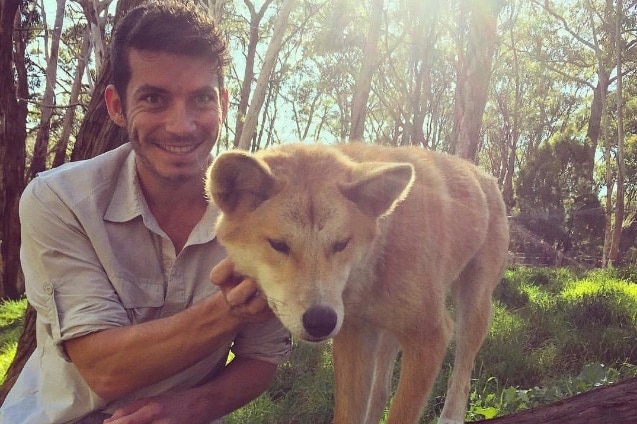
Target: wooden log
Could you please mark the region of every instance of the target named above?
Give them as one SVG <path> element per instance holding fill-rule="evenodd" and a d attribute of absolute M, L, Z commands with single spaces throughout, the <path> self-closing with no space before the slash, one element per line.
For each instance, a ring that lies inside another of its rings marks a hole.
<path fill-rule="evenodd" d="M 478 421 L 473 423 L 496 424 L 630 424 L 637 423 L 637 378 L 632 378 L 616 384 L 600 387 L 591 390 L 552 404 L 526 410 L 510 415 L 487 420 Z"/>

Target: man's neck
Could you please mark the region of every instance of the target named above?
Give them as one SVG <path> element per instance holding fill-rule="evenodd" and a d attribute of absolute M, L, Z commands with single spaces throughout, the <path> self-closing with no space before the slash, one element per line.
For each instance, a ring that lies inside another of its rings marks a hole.
<path fill-rule="evenodd" d="M 143 192 L 151 212 L 164 232 L 168 235 L 173 243 L 176 253 L 182 250 L 190 234 L 205 212 L 207 206 L 207 202 L 204 196 L 203 178 L 196 181 L 181 183 L 168 182 L 164 184 L 148 183 L 141 182 Z"/>

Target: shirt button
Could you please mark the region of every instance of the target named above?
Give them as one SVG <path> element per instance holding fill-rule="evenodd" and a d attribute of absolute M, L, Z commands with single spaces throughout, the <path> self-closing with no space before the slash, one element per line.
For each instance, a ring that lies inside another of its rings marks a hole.
<path fill-rule="evenodd" d="M 53 286 L 52 284 L 48 283 L 44 283 L 44 289 L 46 294 L 51 295 L 52 295 L 54 291 Z"/>

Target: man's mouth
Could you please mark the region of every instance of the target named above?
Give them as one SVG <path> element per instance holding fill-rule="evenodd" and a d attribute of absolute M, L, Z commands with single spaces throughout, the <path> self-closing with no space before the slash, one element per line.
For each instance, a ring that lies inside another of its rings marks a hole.
<path fill-rule="evenodd" d="M 164 150 L 171 153 L 182 154 L 186 154 L 191 152 L 195 150 L 199 145 L 199 144 L 177 145 L 170 145 L 164 144 L 160 146 L 163 150 Z"/>

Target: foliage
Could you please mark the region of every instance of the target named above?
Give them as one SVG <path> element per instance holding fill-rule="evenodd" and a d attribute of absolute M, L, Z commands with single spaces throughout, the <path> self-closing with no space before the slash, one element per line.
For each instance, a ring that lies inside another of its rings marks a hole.
<path fill-rule="evenodd" d="M 600 257 L 600 249 L 603 244 L 605 216 L 596 192 L 592 186 L 591 177 L 587 175 L 584 165 L 588 148 L 569 133 L 555 135 L 552 140 L 538 148 L 537 153 L 520 171 L 517 183 L 517 199 L 520 215 L 515 219 L 537 237 L 545 241 L 561 254 L 571 257 Z"/>
<path fill-rule="evenodd" d="M 18 301 L 9 300 L 3 301 L 0 305 L 0 375 L 3 378 L 15 354 L 17 342 L 22 331 L 23 318 L 26 308 L 26 299 Z"/>

